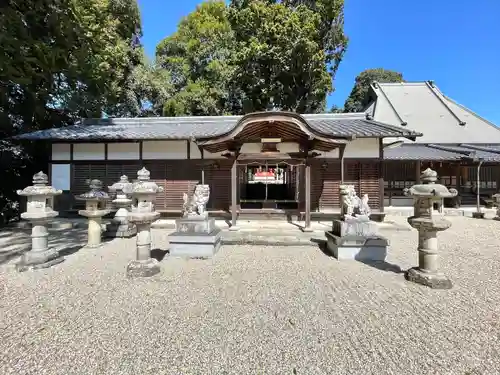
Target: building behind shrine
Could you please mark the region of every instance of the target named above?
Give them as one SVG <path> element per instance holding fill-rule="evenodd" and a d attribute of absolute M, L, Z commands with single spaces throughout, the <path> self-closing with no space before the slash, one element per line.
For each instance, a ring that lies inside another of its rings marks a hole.
<path fill-rule="evenodd" d="M 460 199 L 455 204 L 470 205 L 476 203 L 478 168 L 479 167 L 479 184 L 482 203 L 500 188 L 500 129 L 492 123 L 442 93 L 433 81 L 420 82 L 392 83 L 372 83 L 369 94 L 370 100 L 365 112 L 378 121 L 408 128 L 423 134 L 413 143 L 404 138 L 399 141 L 405 142 L 399 147 L 386 147 L 384 157 L 385 206 L 411 206 L 411 200 L 403 196 L 403 189 L 418 182 L 420 171 L 429 166 L 436 170 L 442 184 L 458 189 Z M 384 143 L 393 145 L 398 139 L 385 138 Z"/>

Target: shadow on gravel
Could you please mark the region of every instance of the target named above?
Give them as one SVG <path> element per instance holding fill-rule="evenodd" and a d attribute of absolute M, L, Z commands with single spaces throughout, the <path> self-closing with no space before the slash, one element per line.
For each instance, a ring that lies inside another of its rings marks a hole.
<path fill-rule="evenodd" d="M 333 253 L 332 255 L 328 250 L 327 245 L 327 241 L 323 239 L 316 238 L 312 238 L 309 240 L 313 243 L 317 244 L 319 248 L 323 254 L 329 257 L 333 257 Z"/>
<path fill-rule="evenodd" d="M 71 229 L 63 229 L 53 230 L 49 229 L 49 248 L 55 248 L 59 250 L 60 256 L 69 256 L 77 252 L 85 246 L 88 238 L 86 228 L 73 228 Z M 22 229 L 16 228 L 11 231 L 0 232 L 0 239 L 11 237 L 6 244 L 7 248 L 3 248 L 0 244 L 0 265 L 10 262 L 13 259 L 20 256 L 31 249 L 31 229 Z M 113 238 L 102 238 L 102 243 L 105 244 L 115 239 Z M 23 233 L 23 236 L 13 236 L 17 233 Z"/>
<path fill-rule="evenodd" d="M 400 266 L 384 261 L 373 261 L 357 259 L 355 260 L 359 262 L 382 271 L 388 272 L 392 272 L 398 274 L 404 273 Z M 321 250 L 323 254 L 329 257 L 334 257 L 328 250 L 327 245 L 327 241 L 322 239 L 315 238 L 311 238 L 311 242 L 318 244 L 319 249 Z"/>
<path fill-rule="evenodd" d="M 404 269 L 403 271 L 400 266 L 390 263 L 383 261 L 377 261 L 361 260 L 357 260 L 360 262 L 371 267 L 387 272 L 392 272 L 397 274 L 401 274 L 404 273 Z"/>
<path fill-rule="evenodd" d="M 156 249 L 152 249 L 154 250 L 151 250 L 151 258 L 158 260 L 160 263 L 165 257 L 165 256 L 169 254 L 169 250 Z"/>

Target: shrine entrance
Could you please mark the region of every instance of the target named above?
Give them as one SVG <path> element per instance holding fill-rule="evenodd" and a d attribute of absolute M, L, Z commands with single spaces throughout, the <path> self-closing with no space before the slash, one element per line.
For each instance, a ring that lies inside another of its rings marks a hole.
<path fill-rule="evenodd" d="M 297 210 L 299 207 L 299 188 L 300 162 L 293 160 L 274 160 L 259 160 L 255 161 L 243 160 L 238 160 L 239 202 L 240 209 L 264 209 L 287 210 Z"/>
<path fill-rule="evenodd" d="M 239 214 L 246 210 L 262 211 L 259 213 L 268 214 L 268 210 L 289 211 L 294 210 L 304 217 L 305 224 L 303 230 L 310 230 L 311 218 L 311 160 L 323 152 L 328 152 L 345 146 L 349 141 L 348 137 L 332 135 L 329 131 L 321 132 L 314 128 L 299 114 L 288 112 L 272 112 L 250 113 L 240 118 L 235 126 L 223 133 L 197 139 L 196 142 L 203 158 L 204 152 L 219 153 L 232 161 L 231 176 L 231 230 L 237 230 L 236 222 Z"/>

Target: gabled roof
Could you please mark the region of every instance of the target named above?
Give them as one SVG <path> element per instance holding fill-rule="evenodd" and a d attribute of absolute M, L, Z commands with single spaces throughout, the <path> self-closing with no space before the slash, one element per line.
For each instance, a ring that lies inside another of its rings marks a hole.
<path fill-rule="evenodd" d="M 415 143 L 411 144 L 404 144 L 399 147 L 393 148 L 388 148 L 384 149 L 384 160 L 440 161 L 455 161 L 466 160 L 475 161 L 496 162 L 500 161 L 500 145 L 491 145 L 487 144 L 483 145 L 473 144 L 422 144 Z"/>
<path fill-rule="evenodd" d="M 410 128 L 424 134 L 416 142 L 421 143 L 500 143 L 500 129 L 492 123 L 481 117 L 469 109 L 459 104 L 450 98 L 444 95 L 432 81 L 424 82 L 382 83 L 374 82 L 371 86 L 371 95 L 374 100 L 367 105 L 367 110 L 375 120 L 387 123 Z"/>
<path fill-rule="evenodd" d="M 201 117 L 170 117 L 136 118 L 86 119 L 72 126 L 37 131 L 16 136 L 14 139 L 25 140 L 75 141 L 118 140 L 145 140 L 168 139 L 200 139 L 221 136 L 229 133 L 238 126 L 244 116 L 205 116 Z M 368 119 L 364 113 L 355 113 L 351 114 L 323 114 L 299 115 L 315 132 L 333 137 L 345 138 L 392 137 L 406 137 L 413 139 L 422 135 L 410 129 L 382 123 Z M 284 112 L 274 112 L 278 115 Z"/>

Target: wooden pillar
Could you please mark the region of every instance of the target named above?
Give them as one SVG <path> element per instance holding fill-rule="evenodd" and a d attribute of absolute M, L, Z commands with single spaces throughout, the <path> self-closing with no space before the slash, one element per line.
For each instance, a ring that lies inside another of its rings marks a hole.
<path fill-rule="evenodd" d="M 421 166 L 421 162 L 419 159 L 417 162 L 416 160 L 416 165 L 415 174 L 416 172 L 415 178 L 416 184 L 420 184 Z"/>
<path fill-rule="evenodd" d="M 237 217 L 237 162 L 237 156 L 235 156 L 231 170 L 231 225 L 230 230 L 238 230 L 237 225 L 236 227 Z"/>
<path fill-rule="evenodd" d="M 381 137 L 379 140 L 379 171 L 378 169 L 379 177 L 379 209 L 381 213 L 384 212 L 385 189 L 384 180 L 384 153 L 383 140 Z"/>
<path fill-rule="evenodd" d="M 461 185 L 461 167 L 460 163 L 457 163 L 455 167 L 455 177 L 456 179 L 455 188 L 459 193 L 457 197 L 453 198 L 453 202 L 454 202 L 453 206 L 456 208 L 459 208 L 461 204 L 461 198 L 460 200 L 461 192 L 460 193 Z"/>
<path fill-rule="evenodd" d="M 204 160 L 204 152 L 203 148 L 200 147 L 199 149 L 201 157 L 202 162 L 201 167 L 202 165 L 201 176 L 201 184 L 204 185 L 205 183 L 205 172 L 206 164 Z"/>
<path fill-rule="evenodd" d="M 346 145 L 344 144 L 339 147 L 340 169 L 340 184 L 343 184 L 345 179 L 344 164 L 344 157 L 345 149 Z"/>
<path fill-rule="evenodd" d="M 305 225 L 302 231 L 312 231 L 311 226 L 311 168 L 310 161 L 306 159 L 305 172 Z"/>

